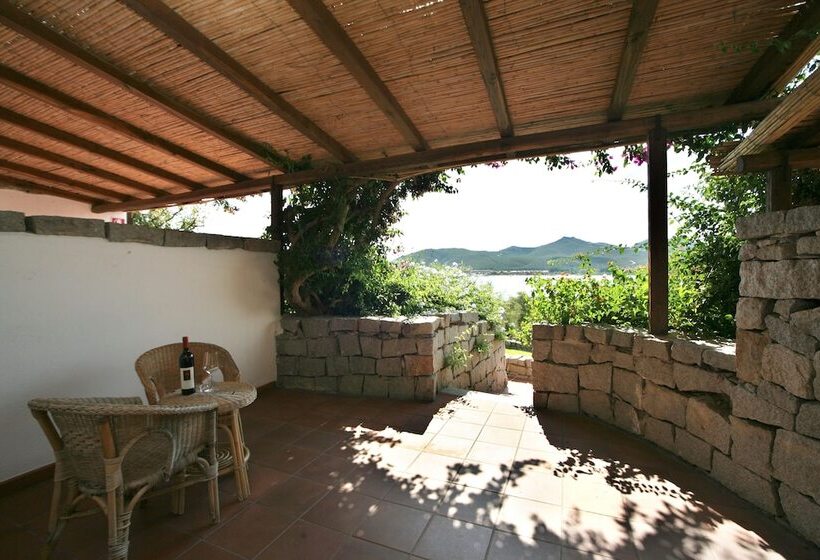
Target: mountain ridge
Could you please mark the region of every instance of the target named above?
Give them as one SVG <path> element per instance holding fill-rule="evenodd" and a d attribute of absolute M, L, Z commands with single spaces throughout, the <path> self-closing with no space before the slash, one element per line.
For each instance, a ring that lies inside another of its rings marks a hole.
<path fill-rule="evenodd" d="M 553 273 L 568 272 L 576 273 L 581 271 L 581 262 L 575 257 L 579 254 L 589 255 L 591 265 L 597 273 L 607 273 L 609 261 L 614 261 L 619 267 L 630 268 L 646 264 L 646 251 L 641 242 L 629 247 L 622 253 L 613 244 L 601 242 L 591 242 L 569 236 L 565 236 L 553 242 L 534 247 L 522 247 L 513 245 L 497 251 L 483 251 L 458 248 L 425 249 L 405 255 L 398 258 L 423 263 L 459 264 L 476 272 L 492 273 L 509 272 L 529 272 L 540 271 Z"/>

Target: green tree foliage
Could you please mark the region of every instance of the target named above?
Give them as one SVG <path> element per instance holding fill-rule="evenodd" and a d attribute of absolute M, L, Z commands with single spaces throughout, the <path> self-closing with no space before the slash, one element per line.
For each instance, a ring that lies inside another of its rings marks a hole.
<path fill-rule="evenodd" d="M 286 300 L 295 311 L 307 314 L 324 314 L 331 313 L 348 315 L 374 312 L 394 306 L 400 295 L 392 293 L 390 264 L 386 260 L 387 241 L 398 233 L 393 228 L 401 216 L 401 203 L 406 197 L 416 198 L 428 192 L 455 192 L 444 173 L 431 173 L 396 182 L 339 178 L 317 181 L 293 190 L 283 213 L 284 233 L 280 264 Z"/>
<path fill-rule="evenodd" d="M 199 207 L 195 206 L 188 209 L 182 207 L 178 207 L 174 209 L 162 208 L 129 213 L 129 223 L 141 226 L 163 229 L 171 229 L 183 231 L 193 231 L 204 223 Z"/>

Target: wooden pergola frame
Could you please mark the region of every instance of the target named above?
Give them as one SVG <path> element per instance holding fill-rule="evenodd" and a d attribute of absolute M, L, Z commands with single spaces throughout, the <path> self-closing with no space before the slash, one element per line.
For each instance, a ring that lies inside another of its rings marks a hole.
<path fill-rule="evenodd" d="M 93 162 L 47 149 L 39 142 L 0 133 L 0 148 L 52 165 L 48 168 L 0 157 L 0 182 L 15 188 L 57 195 L 91 204 L 95 212 L 128 211 L 271 191 L 273 231 L 280 231 L 282 189 L 335 175 L 397 179 L 425 172 L 490 161 L 559 154 L 645 142 L 649 152 L 648 179 L 650 322 L 651 332 L 666 332 L 667 316 L 666 146 L 668 138 L 763 119 L 753 135 L 723 158 L 723 166 L 737 165 L 742 170 L 767 170 L 775 186 L 789 167 L 820 164 L 815 133 L 794 149 L 761 152 L 758 148 L 770 145 L 789 128 L 783 123 L 815 118 L 820 80 L 816 75 L 783 101 L 767 95 L 781 90 L 806 62 L 817 53 L 820 41 L 810 32 L 820 26 L 820 2 L 811 0 L 772 30 L 788 47 L 771 46 L 744 67 L 746 72 L 719 104 L 701 100 L 692 105 L 659 102 L 652 110 L 632 101 L 651 48 L 654 25 L 661 20 L 668 26 L 668 4 L 661 0 L 635 0 L 625 19 L 613 11 L 612 21 L 623 21 L 623 39 L 602 119 L 591 123 L 567 118 L 545 130 L 533 130 L 517 116 L 522 98 L 505 75 L 510 46 L 493 22 L 497 17 L 482 0 L 458 0 L 458 10 L 470 53 L 483 87 L 483 98 L 495 124 L 493 132 L 480 131 L 481 139 L 442 141 L 418 122 L 418 108 L 409 106 L 394 84 L 379 75 L 385 64 L 372 61 L 348 28 L 322 0 L 287 0 L 298 20 L 355 82 L 406 149 L 363 158 L 352 144 L 315 118 L 240 60 L 243 53 L 226 48 L 162 0 L 121 0 L 124 5 L 238 91 L 327 155 L 307 171 L 289 172 L 270 163 L 271 148 L 254 136 L 226 123 L 87 48 L 7 0 L 0 0 L 0 25 L 169 116 L 268 168 L 269 173 L 229 164 L 121 116 L 115 115 L 7 64 L 0 63 L 0 85 L 192 167 L 208 177 L 199 180 L 157 164 L 149 158 L 122 152 L 11 107 L 0 106 L 0 120 L 16 129 L 95 156 Z M 775 205 L 787 204 L 781 189 L 772 188 Z M 161 185 L 147 184 L 128 170 L 159 180 Z"/>

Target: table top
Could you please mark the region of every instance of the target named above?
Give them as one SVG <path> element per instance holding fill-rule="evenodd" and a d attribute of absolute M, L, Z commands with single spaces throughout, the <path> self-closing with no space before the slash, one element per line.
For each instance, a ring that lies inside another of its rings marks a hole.
<path fill-rule="evenodd" d="M 166 395 L 160 399 L 160 404 L 201 404 L 216 401 L 218 405 L 218 413 L 225 413 L 245 407 L 254 402 L 257 396 L 256 388 L 250 384 L 242 382 L 218 382 L 213 384 L 212 390 L 205 392 L 196 392 L 190 395 L 183 395 L 178 391 Z"/>

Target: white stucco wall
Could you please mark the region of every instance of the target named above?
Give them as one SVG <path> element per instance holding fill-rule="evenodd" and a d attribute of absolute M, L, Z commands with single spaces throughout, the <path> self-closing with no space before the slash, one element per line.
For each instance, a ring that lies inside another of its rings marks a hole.
<path fill-rule="evenodd" d="M 246 380 L 258 386 L 275 380 L 275 332 L 279 324 L 278 275 L 272 253 L 198 248 L 163 247 L 133 243 L 115 243 L 103 239 L 0 232 L 0 450 L 0 482 L 53 461 L 49 446 L 25 404 L 30 398 L 40 396 L 145 396 L 132 364 L 147 349 L 179 340 L 186 334 L 194 341 L 212 341 L 231 351 Z"/>
<path fill-rule="evenodd" d="M 107 222 L 114 218 L 125 219 L 127 212 L 93 213 L 89 204 L 54 196 L 28 193 L 16 190 L 0 188 L 0 210 L 5 210 L 22 212 L 29 216 L 38 215 L 58 216 L 97 219 L 101 219 Z"/>

